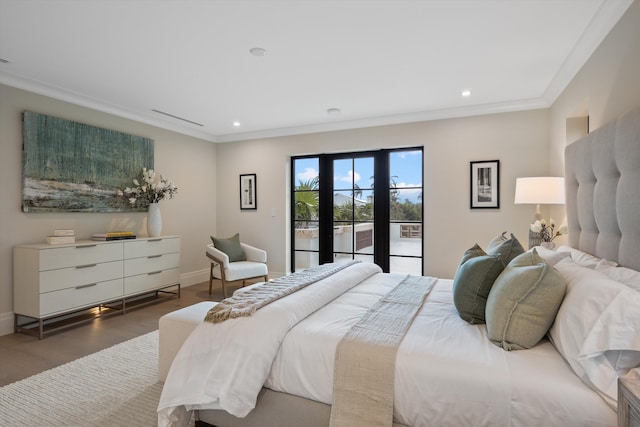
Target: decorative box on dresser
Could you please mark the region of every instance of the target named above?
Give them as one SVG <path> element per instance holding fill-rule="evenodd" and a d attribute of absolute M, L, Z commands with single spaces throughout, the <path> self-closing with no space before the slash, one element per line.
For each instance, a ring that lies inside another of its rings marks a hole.
<path fill-rule="evenodd" d="M 145 294 L 163 292 L 172 295 L 180 296 L 180 239 L 177 235 L 164 237 L 105 241 L 80 241 L 70 244 L 51 245 L 47 244 L 29 244 L 14 246 L 14 330 L 44 337 L 46 321 L 95 307 L 105 308 L 105 313 L 126 312 L 127 302 Z M 176 292 L 166 290 L 171 287 L 178 287 Z M 46 331 L 52 331 L 57 328 L 51 328 Z"/>
<path fill-rule="evenodd" d="M 640 427 L 640 380 L 637 376 L 635 379 L 627 378 L 619 378 L 618 387 L 618 427 Z"/>

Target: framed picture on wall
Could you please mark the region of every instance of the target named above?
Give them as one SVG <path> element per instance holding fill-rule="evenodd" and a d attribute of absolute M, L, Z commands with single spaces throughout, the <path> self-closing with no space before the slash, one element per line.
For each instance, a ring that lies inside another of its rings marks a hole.
<path fill-rule="evenodd" d="M 495 209 L 500 207 L 499 200 L 500 175 L 499 172 L 499 160 L 492 160 L 488 161 L 474 161 L 470 162 L 470 209 L 476 209 L 491 208 Z"/>
<path fill-rule="evenodd" d="M 240 210 L 257 210 L 257 189 L 256 174 L 240 174 Z"/>

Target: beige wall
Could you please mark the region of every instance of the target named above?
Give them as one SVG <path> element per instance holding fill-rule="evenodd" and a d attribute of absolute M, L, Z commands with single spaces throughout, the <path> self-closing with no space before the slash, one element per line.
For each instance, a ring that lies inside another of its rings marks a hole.
<path fill-rule="evenodd" d="M 22 144 L 21 111 L 28 110 L 115 130 L 155 139 L 155 169 L 173 180 L 178 187 L 176 199 L 160 202 L 163 221 L 163 234 L 173 234 L 182 236 L 182 283 L 191 284 L 206 280 L 208 264 L 203 254 L 204 246 L 215 231 L 216 219 L 215 203 L 216 197 L 216 144 L 99 112 L 6 86 L 0 84 L 0 177 L 0 327 L 0 335 L 13 331 L 12 246 L 22 243 L 44 242 L 47 235 L 57 228 L 74 228 L 78 238 L 89 238 L 92 233 L 120 229 L 134 230 L 141 236 L 146 234 L 146 213 L 21 213 L 22 169 Z"/>
<path fill-rule="evenodd" d="M 242 239 L 267 250 L 270 270 L 281 273 L 290 271 L 289 258 L 289 216 L 287 200 L 289 188 L 290 157 L 294 155 L 352 151 L 380 148 L 415 146 L 424 146 L 425 256 L 424 262 L 425 274 L 452 278 L 463 251 L 476 242 L 484 246 L 498 233 L 505 230 L 513 231 L 526 245 L 528 223 L 534 212 L 533 206 L 513 205 L 515 177 L 547 173 L 548 145 L 548 110 L 533 111 L 491 115 L 353 130 L 331 132 L 221 144 L 218 149 L 218 203 L 217 208 L 218 230 L 222 237 L 240 232 Z M 501 163 L 501 208 L 496 210 L 469 210 L 469 161 L 499 159 Z M 258 186 L 258 211 L 240 211 L 238 197 L 239 189 L 238 176 L 243 173 L 256 173 Z"/>
<path fill-rule="evenodd" d="M 563 92 L 550 109 L 550 171 L 559 176 L 564 175 L 564 149 L 566 145 L 566 119 L 578 116 L 589 116 L 589 127 L 591 131 L 616 119 L 620 115 L 634 108 L 640 107 L 640 1 L 636 0 Z M 554 208 L 554 214 L 557 218 L 564 217 L 564 209 Z"/>

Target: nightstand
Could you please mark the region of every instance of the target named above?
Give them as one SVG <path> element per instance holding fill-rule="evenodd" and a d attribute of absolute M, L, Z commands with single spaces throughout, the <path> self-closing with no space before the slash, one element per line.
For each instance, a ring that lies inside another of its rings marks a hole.
<path fill-rule="evenodd" d="M 618 427 L 640 427 L 640 380 L 634 380 L 622 378 L 619 378 L 618 383 Z"/>

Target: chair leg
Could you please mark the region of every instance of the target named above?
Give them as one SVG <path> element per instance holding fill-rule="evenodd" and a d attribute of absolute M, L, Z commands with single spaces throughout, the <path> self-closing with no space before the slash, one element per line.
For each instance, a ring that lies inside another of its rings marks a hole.
<path fill-rule="evenodd" d="M 211 295 L 212 291 L 212 287 L 213 273 L 213 269 L 214 267 L 213 263 L 211 263 L 209 279 L 209 295 Z"/>
<path fill-rule="evenodd" d="M 212 282 L 214 277 L 213 274 L 214 267 L 214 263 L 211 263 L 210 271 L 209 284 L 209 295 L 211 295 L 212 291 Z M 221 268 L 221 279 L 223 295 L 223 298 L 227 298 L 225 282 L 224 272 Z"/>

